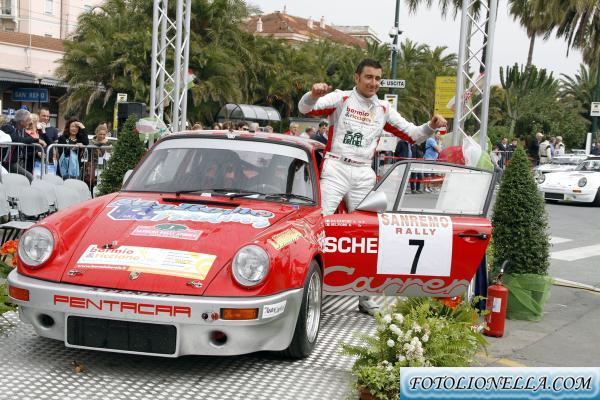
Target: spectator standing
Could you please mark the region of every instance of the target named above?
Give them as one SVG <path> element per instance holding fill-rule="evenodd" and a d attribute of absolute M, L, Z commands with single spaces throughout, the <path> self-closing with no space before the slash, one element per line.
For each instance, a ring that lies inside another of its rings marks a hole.
<path fill-rule="evenodd" d="M 299 124 L 295 122 L 292 122 L 289 127 L 289 130 L 283 133 L 287 135 L 298 136 L 300 135 Z"/>
<path fill-rule="evenodd" d="M 543 138 L 543 134 L 541 132 L 537 132 L 535 135 L 535 139 L 531 141 L 529 148 L 529 153 L 533 160 L 534 165 L 539 165 L 540 161 L 539 153 L 540 147 L 540 142 L 541 144 Z"/>
<path fill-rule="evenodd" d="M 39 114 L 39 119 L 41 126 L 41 130 L 46 136 L 48 141 L 47 144 L 48 145 L 55 143 L 60 135 L 59 130 L 55 127 L 50 126 L 50 111 L 46 108 L 41 108 Z"/>
<path fill-rule="evenodd" d="M 90 144 L 98 147 L 98 149 L 93 149 L 87 162 L 84 162 L 84 174 L 83 179 L 91 188 L 96 186 L 98 177 L 99 177 L 102 169 L 110 157 L 110 150 L 105 147 L 112 147 L 112 145 L 108 139 L 108 128 L 106 124 L 102 123 L 97 126 L 95 130 L 95 134 Z"/>
<path fill-rule="evenodd" d="M 198 122 L 197 122 L 192 126 L 192 130 L 202 130 L 203 128 L 202 124 Z"/>
<path fill-rule="evenodd" d="M 550 147 L 551 151 L 551 158 L 553 158 L 555 154 L 555 146 L 556 138 L 554 137 L 550 137 L 549 142 Z"/>
<path fill-rule="evenodd" d="M 498 145 L 494 146 L 492 151 L 490 155 L 490 157 L 494 167 L 494 171 L 497 177 L 497 181 L 500 182 L 502 177 L 503 172 L 503 168 L 501 166 L 503 155 L 504 153 L 501 152 L 500 148 Z"/>
<path fill-rule="evenodd" d="M 24 109 L 21 109 L 16 111 L 14 118 L 8 123 L 0 127 L 0 129 L 9 135 L 13 143 L 22 143 L 26 144 L 39 143 L 44 139 L 35 138 L 27 134 L 26 130 L 31 121 L 31 116 L 30 112 Z M 25 152 L 15 146 L 8 151 L 2 154 L 3 158 L 3 165 L 9 172 L 16 173 L 26 176 L 31 181 L 33 178 L 32 174 L 24 167 L 19 163 L 24 157 Z"/>
<path fill-rule="evenodd" d="M 31 138 L 38 139 L 38 143 L 45 149 L 47 145 L 48 140 L 45 134 L 42 132 L 41 125 L 38 114 L 30 113 L 31 118 L 27 128 L 26 127 L 26 132 Z M 25 150 L 25 167 L 27 171 L 33 174 L 36 160 L 40 161 L 39 168 L 41 172 L 41 160 L 43 156 L 42 152 L 38 148 L 32 147 L 27 147 Z"/>
<path fill-rule="evenodd" d="M 595 147 L 591 149 L 591 155 L 600 155 L 600 141 L 596 143 Z"/>
<path fill-rule="evenodd" d="M 326 145 L 327 145 L 328 139 L 327 133 L 328 127 L 328 123 L 325 121 L 321 121 L 319 124 L 318 129 L 313 138 L 313 139 L 318 141 Z"/>
<path fill-rule="evenodd" d="M 314 136 L 315 130 L 312 126 L 310 126 L 306 128 L 304 132 L 300 134 L 300 136 L 306 138 L 310 138 Z"/>
<path fill-rule="evenodd" d="M 497 145 L 499 153 L 500 159 L 498 165 L 501 169 L 505 167 L 509 148 L 508 140 L 505 136 L 498 145 Z"/>
<path fill-rule="evenodd" d="M 415 173 L 411 173 L 410 181 L 411 193 L 415 193 L 420 194 L 424 192 L 421 189 L 421 184 L 424 176 L 422 172 Z M 422 146 L 415 143 L 411 145 L 412 158 L 417 159 L 423 159 L 424 154 L 422 148 Z M 416 192 L 411 192 L 414 190 Z"/>
<path fill-rule="evenodd" d="M 75 145 L 79 148 L 89 145 L 89 140 L 85 131 L 85 126 L 76 118 L 71 118 L 66 125 L 62 135 L 58 138 L 58 144 L 62 144 Z M 82 159 L 84 151 L 79 151 L 79 149 L 62 147 L 58 149 L 58 156 L 59 168 L 57 168 L 57 173 L 64 178 L 79 178 L 79 171 L 76 175 L 71 173 L 68 168 L 71 158 L 71 151 L 75 151 L 77 155 L 78 165 L 78 170 L 81 171 Z"/>
<path fill-rule="evenodd" d="M 545 164 L 549 163 L 552 157 L 551 152 L 551 148 L 550 143 L 548 139 L 544 139 L 539 145 L 538 152 L 539 160 L 539 164 Z"/>
<path fill-rule="evenodd" d="M 434 136 L 430 137 L 426 140 L 425 145 L 424 160 L 437 160 L 441 151 L 441 147 L 439 144 L 440 136 L 440 132 L 436 130 Z M 425 179 L 424 186 L 425 186 L 424 191 L 427 192 L 432 192 L 431 186 L 429 182 Z M 425 174 L 425 178 L 431 178 L 434 174 Z"/>
<path fill-rule="evenodd" d="M 259 124 L 256 122 L 251 122 L 249 125 L 249 131 L 252 132 L 258 132 L 259 130 Z"/>
<path fill-rule="evenodd" d="M 565 153 L 565 146 L 564 144 L 561 136 L 557 136 L 556 139 L 554 147 L 554 156 L 564 155 Z"/>

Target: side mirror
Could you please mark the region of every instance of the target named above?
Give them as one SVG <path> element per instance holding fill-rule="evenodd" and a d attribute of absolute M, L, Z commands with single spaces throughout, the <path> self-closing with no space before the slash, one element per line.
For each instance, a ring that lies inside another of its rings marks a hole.
<path fill-rule="evenodd" d="M 368 211 L 377 213 L 381 213 L 387 211 L 388 201 L 386 194 L 382 191 L 372 191 L 362 201 L 357 208 L 357 210 L 364 211 Z"/>
<path fill-rule="evenodd" d="M 126 173 L 124 175 L 122 183 L 124 185 L 126 181 L 127 181 L 131 174 L 132 174 L 133 170 L 129 169 L 131 170 L 126 171 Z"/>

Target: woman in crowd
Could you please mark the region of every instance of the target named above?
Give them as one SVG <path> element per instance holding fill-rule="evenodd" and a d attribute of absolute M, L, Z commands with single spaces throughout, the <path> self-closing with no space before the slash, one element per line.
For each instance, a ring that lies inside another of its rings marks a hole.
<path fill-rule="evenodd" d="M 58 144 L 65 145 L 76 145 L 78 148 L 71 148 L 59 147 L 58 152 L 58 158 L 59 156 L 57 172 L 64 178 L 78 178 L 80 174 L 82 163 L 82 159 L 84 152 L 82 148 L 85 146 L 89 145 L 89 140 L 85 131 L 85 126 L 76 118 L 71 118 L 67 123 L 63 132 L 62 136 L 59 137 Z M 74 158 L 71 154 L 72 151 L 75 152 L 77 160 L 77 170 L 76 172 L 71 162 Z"/>
<path fill-rule="evenodd" d="M 106 148 L 112 146 L 108 139 L 108 128 L 106 123 L 101 123 L 96 127 L 94 136 L 90 144 L 97 146 L 99 149 L 93 149 L 90 154 L 91 156 L 85 164 L 84 169 L 84 181 L 91 187 L 96 186 L 99 175 L 110 157 L 110 149 Z"/>
<path fill-rule="evenodd" d="M 45 149 L 49 140 L 42 130 L 40 124 L 38 114 L 32 113 L 30 122 L 24 132 L 31 137 L 38 140 L 38 144 L 42 146 Z M 33 174 L 34 170 L 35 160 L 40 161 L 40 170 L 41 168 L 41 158 L 43 155 L 38 146 L 31 146 L 19 151 L 24 151 L 25 157 L 24 156 L 26 170 Z"/>

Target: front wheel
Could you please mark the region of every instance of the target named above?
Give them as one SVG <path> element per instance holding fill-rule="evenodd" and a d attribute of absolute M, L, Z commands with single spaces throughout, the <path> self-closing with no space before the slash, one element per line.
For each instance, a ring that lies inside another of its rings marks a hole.
<path fill-rule="evenodd" d="M 282 353 L 285 357 L 297 359 L 305 358 L 309 356 L 316 345 L 319 329 L 321 313 L 322 293 L 322 275 L 318 264 L 314 259 L 310 265 L 309 271 L 306 278 L 304 286 L 302 302 L 297 321 L 293 337 L 290 346 Z"/>

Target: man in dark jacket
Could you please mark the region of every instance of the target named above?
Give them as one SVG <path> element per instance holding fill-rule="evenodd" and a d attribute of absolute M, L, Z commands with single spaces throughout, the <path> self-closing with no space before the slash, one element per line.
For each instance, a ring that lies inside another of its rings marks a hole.
<path fill-rule="evenodd" d="M 58 139 L 59 135 L 59 131 L 56 127 L 50 126 L 50 111 L 46 108 L 41 108 L 39 114 L 39 119 L 42 126 L 42 130 L 46 135 L 48 139 L 48 145 L 55 143 Z"/>
<path fill-rule="evenodd" d="M 317 130 L 316 134 L 311 138 L 318 141 L 326 145 L 328 140 L 327 135 L 326 135 L 328 127 L 328 123 L 325 121 L 321 121 L 319 124 L 318 132 Z"/>
<path fill-rule="evenodd" d="M 1 130 L 10 135 L 13 143 L 32 144 L 37 143 L 46 148 L 46 143 L 41 139 L 37 139 L 30 136 L 24 131 L 32 120 L 29 111 L 22 109 L 16 111 L 15 115 L 12 121 L 0 127 Z M 10 150 L 3 154 L 3 165 L 9 172 L 16 173 L 26 176 L 31 181 L 33 180 L 33 176 L 31 172 L 22 167 L 19 162 L 25 153 L 24 149 L 19 149 L 19 146 L 13 146 Z"/>

